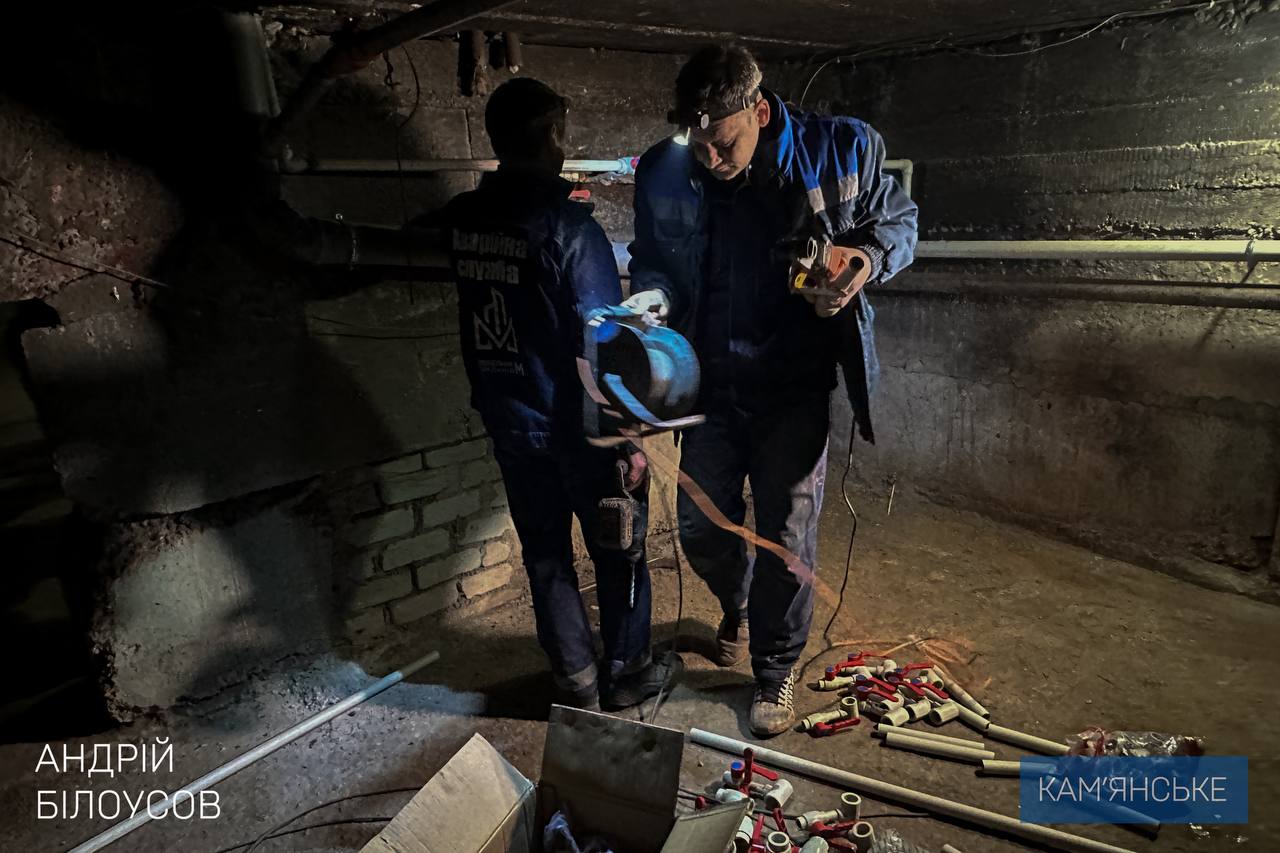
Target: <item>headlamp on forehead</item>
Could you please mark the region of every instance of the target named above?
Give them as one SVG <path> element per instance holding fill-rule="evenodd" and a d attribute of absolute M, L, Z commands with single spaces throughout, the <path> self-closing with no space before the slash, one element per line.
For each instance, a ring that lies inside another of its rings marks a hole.
<path fill-rule="evenodd" d="M 760 90 L 756 89 L 750 94 L 742 98 L 740 105 L 731 105 L 727 108 L 715 109 L 705 104 L 698 106 L 679 107 L 669 111 L 667 119 L 669 123 L 692 129 L 699 129 L 706 130 L 713 123 L 740 112 L 752 109 L 761 97 Z"/>

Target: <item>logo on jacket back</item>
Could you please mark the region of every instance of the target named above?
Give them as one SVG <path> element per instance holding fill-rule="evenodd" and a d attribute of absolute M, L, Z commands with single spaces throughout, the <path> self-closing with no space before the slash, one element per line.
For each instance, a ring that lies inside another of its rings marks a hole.
<path fill-rule="evenodd" d="M 475 344 L 477 351 L 503 351 L 517 354 L 519 350 L 514 324 L 507 311 L 504 298 L 496 289 L 490 288 L 492 296 L 490 303 L 474 316 Z"/>
<path fill-rule="evenodd" d="M 474 253 L 482 257 L 454 257 L 455 272 L 459 280 L 513 284 L 520 284 L 520 266 L 516 263 L 511 263 L 511 259 L 522 260 L 528 257 L 528 242 L 522 238 L 496 233 L 479 233 L 454 229 L 452 249 L 456 253 Z"/>

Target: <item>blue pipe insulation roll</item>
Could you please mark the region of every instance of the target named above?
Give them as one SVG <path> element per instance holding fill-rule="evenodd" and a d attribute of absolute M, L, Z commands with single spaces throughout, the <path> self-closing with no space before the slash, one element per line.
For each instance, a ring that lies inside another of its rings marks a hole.
<path fill-rule="evenodd" d="M 596 362 L 593 366 L 600 389 L 613 405 L 640 421 L 653 425 L 678 419 L 688 414 L 697 401 L 700 383 L 700 366 L 692 345 L 679 333 L 669 328 L 652 324 L 625 309 L 615 309 L 603 316 L 599 323 L 587 331 L 594 334 Z"/>

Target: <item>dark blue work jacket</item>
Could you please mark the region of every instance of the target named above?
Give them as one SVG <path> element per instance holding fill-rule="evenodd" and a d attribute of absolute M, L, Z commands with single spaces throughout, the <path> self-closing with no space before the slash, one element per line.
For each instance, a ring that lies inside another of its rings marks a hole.
<path fill-rule="evenodd" d="M 662 289 L 672 306 L 671 325 L 686 335 L 711 368 L 711 376 L 730 376 L 741 385 L 739 391 L 785 404 L 787 392 L 834 381 L 834 364 L 839 362 L 861 436 L 873 441 L 869 400 L 879 370 L 872 330 L 874 313 L 864 291 L 833 319 L 818 319 L 807 302 L 788 293 L 786 248 L 809 235 L 820 234 L 840 245 L 870 248 L 881 265 L 873 282 L 886 280 L 911 263 L 915 249 L 917 209 L 895 179 L 881 171 L 886 152 L 880 135 L 860 119 L 792 113 L 774 93 L 764 91 L 773 109 L 739 195 L 725 204 L 725 189 L 698 163 L 689 147 L 669 138 L 647 150 L 636 169 L 635 240 L 630 246 L 632 291 Z"/>
<path fill-rule="evenodd" d="M 471 386 L 471 405 L 478 411 L 491 438 L 503 449 L 536 451 L 580 444 L 583 430 L 583 386 L 577 370 L 585 321 L 593 310 L 620 303 L 622 296 L 616 261 L 606 234 L 591 216 L 592 206 L 569 200 L 571 185 L 557 176 L 501 169 L 483 177 L 477 190 L 461 194 L 418 223 L 447 229 L 451 264 L 458 289 L 460 337 L 465 367 Z"/>

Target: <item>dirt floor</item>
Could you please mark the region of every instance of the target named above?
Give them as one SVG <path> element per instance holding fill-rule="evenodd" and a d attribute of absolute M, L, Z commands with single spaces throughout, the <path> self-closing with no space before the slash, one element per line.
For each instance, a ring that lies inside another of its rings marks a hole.
<path fill-rule="evenodd" d="M 854 498 L 863 510 L 846 602 L 830 636 L 855 643 L 818 655 L 806 674 L 812 678 L 851 649 L 885 650 L 917 637 L 957 662 L 952 666 L 1001 724 L 1058 739 L 1094 724 L 1117 730 L 1154 730 L 1203 736 L 1211 753 L 1250 756 L 1251 824 L 1195 829 L 1170 825 L 1155 843 L 1118 827 L 1066 828 L 1135 851 L 1280 851 L 1279 727 L 1272 712 L 1280 698 L 1280 609 L 1256 601 L 1206 590 L 1016 528 L 900 496 L 889 515 L 868 498 Z M 434 646 L 442 652 L 441 662 L 218 786 L 222 814 L 217 820 L 164 821 L 142 828 L 109 850 L 214 852 L 242 844 L 301 810 L 340 796 L 422 785 L 474 731 L 484 734 L 522 773 L 537 777 L 548 697 L 527 600 L 498 610 L 375 650 L 361 663 L 378 675 Z M 144 742 L 167 735 L 175 747 L 174 774 L 108 778 L 35 772 L 43 743 L 0 745 L 0 851 L 64 850 L 111 823 L 100 819 L 36 820 L 37 790 L 171 790 L 370 681 L 355 664 L 333 659 L 258 682 L 239 697 L 70 742 L 73 750 L 83 743 Z M 970 766 L 884 748 L 864 725 L 827 739 L 791 732 L 768 742 L 768 747 L 1016 816 L 1019 785 L 1014 779 L 976 778 Z M 718 670 L 697 652 L 710 640 L 719 612 L 699 580 L 686 574 L 681 638 L 688 674 L 659 713 L 659 724 L 682 729 L 697 727 L 743 739 L 751 688 L 747 668 Z M 864 809 L 877 828 L 891 828 L 927 851 L 949 842 L 967 853 L 1026 849 L 1021 845 L 868 799 Z M 322 827 L 270 840 L 263 851 L 356 851 L 379 827 L 376 821 Z M 819 573 L 836 589 L 842 577 L 850 523 L 836 494 L 825 515 Z M 299 825 L 392 816 L 412 794 L 401 790 L 337 805 L 300 819 Z M 675 634 L 678 585 L 675 571 L 655 570 L 655 637 L 666 642 Z M 689 745 L 681 775 L 685 787 L 701 789 L 721 772 L 729 757 Z M 839 792 L 793 777 L 798 793 L 787 811 L 831 807 Z M 831 607 L 820 604 L 808 655 L 819 651 Z M 803 714 L 826 706 L 830 697 L 801 688 L 798 708 Z M 971 734 L 955 721 L 941 731 L 962 736 Z M 904 649 L 894 655 L 900 662 L 924 656 Z M 996 745 L 1000 757 L 1015 758 L 1018 750 Z"/>

